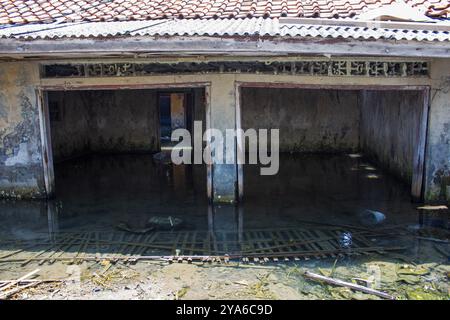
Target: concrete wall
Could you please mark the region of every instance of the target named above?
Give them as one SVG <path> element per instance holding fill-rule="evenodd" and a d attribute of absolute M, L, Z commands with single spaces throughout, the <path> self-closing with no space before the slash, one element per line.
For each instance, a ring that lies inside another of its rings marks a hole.
<path fill-rule="evenodd" d="M 413 156 L 418 144 L 417 137 L 417 133 L 420 129 L 420 120 L 423 107 L 423 94 L 419 91 L 364 91 L 360 93 L 362 97 L 361 102 L 360 144 L 362 151 L 379 163 L 384 167 L 408 183 L 412 183 L 413 163 Z"/>
<path fill-rule="evenodd" d="M 119 91 L 105 90 L 101 91 L 83 91 L 53 92 L 49 93 L 49 101 L 61 101 L 61 121 L 52 121 L 51 131 L 54 156 L 56 161 L 68 158 L 88 152 L 118 153 L 123 152 L 149 152 L 158 151 L 159 145 L 159 116 L 156 90 L 123 90 Z"/>
<path fill-rule="evenodd" d="M 352 151 L 357 150 L 359 146 L 359 120 L 358 91 L 320 90 L 261 88 L 242 88 L 241 96 L 242 124 L 243 129 L 253 128 L 260 129 L 280 128 L 280 152 L 329 152 Z"/>
<path fill-rule="evenodd" d="M 446 193 L 450 186 L 450 59 L 436 59 L 432 61 L 431 70 L 431 79 L 430 106 L 428 130 L 426 160 L 425 189 L 425 199 L 429 201 L 441 201 L 446 200 L 450 203 L 450 194 Z"/>
<path fill-rule="evenodd" d="M 40 197 L 45 194 L 45 190 L 41 150 L 41 143 L 39 121 L 39 113 L 35 86 L 39 79 L 38 65 L 34 63 L 22 62 L 18 63 L 0 63 L 0 197 Z"/>
<path fill-rule="evenodd" d="M 58 92 L 48 92 L 48 102 L 49 106 L 53 104 L 58 104 L 60 113 L 60 116 L 58 120 L 51 119 L 51 139 L 54 161 L 56 162 L 86 153 L 90 152 L 90 142 L 89 137 L 90 129 L 92 125 L 90 121 L 88 112 L 90 103 L 90 97 L 89 92 L 81 91 L 58 91 Z"/>

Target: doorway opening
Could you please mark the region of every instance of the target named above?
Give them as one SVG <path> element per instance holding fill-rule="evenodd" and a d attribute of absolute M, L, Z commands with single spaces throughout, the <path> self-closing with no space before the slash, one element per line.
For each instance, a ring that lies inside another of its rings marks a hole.
<path fill-rule="evenodd" d="M 160 115 L 160 136 L 161 150 L 170 149 L 176 142 L 171 141 L 171 135 L 174 130 L 179 129 L 186 129 L 191 132 L 193 127 L 194 99 L 195 95 L 192 90 L 185 90 L 183 91 L 160 91 L 158 94 L 158 99 Z"/>
<path fill-rule="evenodd" d="M 186 220 L 186 213 L 193 224 L 206 225 L 204 213 L 207 209 L 206 165 L 176 165 L 158 156 L 171 142 L 165 138 L 176 128 L 191 130 L 193 121 L 205 121 L 205 87 L 187 87 L 185 88 L 165 88 L 106 90 L 50 90 L 43 92 L 48 121 L 48 145 L 51 149 L 48 167 L 53 171 L 53 203 L 57 203 L 60 224 L 73 225 L 91 224 L 94 229 L 109 228 L 125 223 L 132 227 L 143 226 L 151 216 L 155 219 L 171 217 L 172 221 Z"/>
<path fill-rule="evenodd" d="M 261 176 L 259 166 L 245 164 L 238 174 L 242 173 L 239 187 L 244 199 L 246 218 L 256 222 L 273 219 L 290 223 L 297 219 L 311 220 L 336 219 L 336 224 L 345 220 L 357 224 L 361 216 L 368 217 L 373 212 L 381 212 L 387 216 L 395 212 L 411 214 L 416 205 L 410 200 L 419 201 L 423 196 L 424 158 L 427 127 L 428 105 L 427 89 L 401 89 L 329 88 L 320 89 L 300 87 L 284 87 L 267 84 L 245 84 L 240 85 L 238 114 L 242 129 L 279 129 L 280 169 L 276 176 Z M 247 212 L 254 212 L 254 218 Z"/>

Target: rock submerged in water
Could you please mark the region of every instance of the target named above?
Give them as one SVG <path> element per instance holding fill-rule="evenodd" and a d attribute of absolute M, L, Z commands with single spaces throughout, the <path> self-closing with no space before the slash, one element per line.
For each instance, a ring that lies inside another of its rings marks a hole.
<path fill-rule="evenodd" d="M 182 224 L 183 220 L 182 219 L 169 216 L 167 217 L 153 216 L 155 217 L 151 217 L 147 222 L 147 226 L 151 226 L 155 229 L 161 229 L 165 230 L 177 228 L 178 227 Z"/>

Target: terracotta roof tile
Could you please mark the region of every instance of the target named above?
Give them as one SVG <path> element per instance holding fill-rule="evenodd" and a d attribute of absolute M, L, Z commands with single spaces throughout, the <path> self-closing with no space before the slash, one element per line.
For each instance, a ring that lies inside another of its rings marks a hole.
<path fill-rule="evenodd" d="M 35 22 L 60 19 L 64 18 L 68 21 L 95 21 L 140 20 L 174 18 L 201 19 L 234 18 L 252 18 L 307 17 L 334 18 L 348 18 L 365 11 L 396 2 L 396 0 L 104 0 L 84 1 L 62 0 L 30 0 L 26 1 L 8 0 L 0 0 L 0 24 L 7 24 Z M 433 17 L 444 17 L 448 15 L 450 0 L 404 0 L 410 5 L 419 9 Z"/>

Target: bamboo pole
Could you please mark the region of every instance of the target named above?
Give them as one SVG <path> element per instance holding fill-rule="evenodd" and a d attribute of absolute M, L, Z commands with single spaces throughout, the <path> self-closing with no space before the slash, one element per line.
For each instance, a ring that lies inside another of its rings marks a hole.
<path fill-rule="evenodd" d="M 14 294 L 20 291 L 29 287 L 36 286 L 43 282 L 38 281 L 36 282 L 32 282 L 27 284 L 27 285 L 19 287 L 16 288 L 3 293 L 0 295 L 0 299 L 5 299 Z"/>
<path fill-rule="evenodd" d="M 378 296 L 382 298 L 391 300 L 395 300 L 395 297 L 392 296 L 384 292 L 383 292 L 373 289 L 359 285 L 332 278 L 320 275 L 306 271 L 304 274 L 304 276 L 310 279 L 317 281 L 328 283 L 334 285 L 347 287 L 353 290 L 359 291 L 370 294 Z"/>

